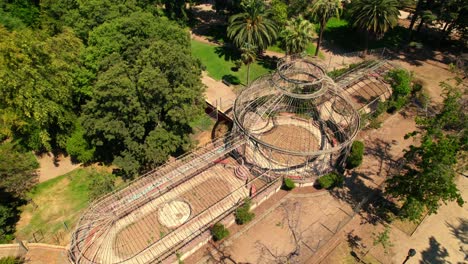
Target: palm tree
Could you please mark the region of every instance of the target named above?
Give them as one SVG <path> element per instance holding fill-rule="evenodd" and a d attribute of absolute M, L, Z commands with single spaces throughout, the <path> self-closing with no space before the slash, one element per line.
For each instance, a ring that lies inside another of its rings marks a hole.
<path fill-rule="evenodd" d="M 301 16 L 299 16 L 293 20 L 287 21 L 285 29 L 281 33 L 284 47 L 287 55 L 290 54 L 300 53 L 304 51 L 309 43 L 312 41 L 315 36 L 315 28 L 313 24 Z"/>
<path fill-rule="evenodd" d="M 269 17 L 269 13 L 266 9 L 265 3 L 261 0 L 242 0 L 241 6 L 244 12 L 231 16 L 229 19 L 229 25 L 227 29 L 227 34 L 230 39 L 232 39 L 237 47 L 241 47 L 245 44 L 258 47 L 261 51 L 265 49 L 277 38 L 277 28 L 274 22 Z"/>
<path fill-rule="evenodd" d="M 251 63 L 252 63 L 255 61 L 256 57 L 256 52 L 257 48 L 254 46 L 246 43 L 241 49 L 241 59 L 244 64 L 247 65 L 247 86 L 249 85 L 250 67 Z"/>
<path fill-rule="evenodd" d="M 330 18 L 335 17 L 339 17 L 342 5 L 340 0 L 316 0 L 311 7 L 311 11 L 314 18 L 319 21 L 320 28 L 319 37 L 317 41 L 317 45 L 316 49 L 315 56 L 318 56 L 319 52 L 320 44 L 321 46 L 323 32 L 327 23 Z"/>
<path fill-rule="evenodd" d="M 398 6 L 398 2 L 395 0 L 356 0 L 352 2 L 351 11 L 354 23 L 352 24 L 358 28 L 366 31 L 364 56 L 367 54 L 369 34 L 378 38 L 382 37 L 389 29 L 397 25 L 399 13 Z"/>

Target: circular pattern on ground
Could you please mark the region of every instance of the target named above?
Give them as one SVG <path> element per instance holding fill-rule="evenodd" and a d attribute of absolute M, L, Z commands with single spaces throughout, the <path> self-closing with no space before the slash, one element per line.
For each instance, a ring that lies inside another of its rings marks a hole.
<path fill-rule="evenodd" d="M 304 153 L 316 151 L 320 149 L 320 143 L 315 134 L 307 129 L 301 126 L 295 125 L 285 125 L 279 124 L 281 125 L 276 125 L 271 129 L 269 131 L 265 132 L 258 136 L 261 141 L 287 151 L 291 151 L 295 152 Z"/>
<path fill-rule="evenodd" d="M 170 228 L 174 228 L 179 226 L 186 222 L 190 218 L 191 212 L 190 206 L 187 202 L 176 200 L 163 204 L 163 207 L 159 211 L 158 219 L 160 223 L 165 226 Z"/>

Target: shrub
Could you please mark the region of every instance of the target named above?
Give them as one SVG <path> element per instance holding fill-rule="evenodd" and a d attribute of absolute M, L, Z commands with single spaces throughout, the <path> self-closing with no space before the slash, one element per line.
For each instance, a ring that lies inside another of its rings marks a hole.
<path fill-rule="evenodd" d="M 238 225 L 242 225 L 247 223 L 251 221 L 254 218 L 255 214 L 251 212 L 250 213 L 251 201 L 249 198 L 246 198 L 243 205 L 236 209 L 235 214 L 235 221 Z"/>
<path fill-rule="evenodd" d="M 219 241 L 229 236 L 229 231 L 224 225 L 220 223 L 216 223 L 211 229 L 211 234 L 213 238 L 214 241 Z"/>
<path fill-rule="evenodd" d="M 354 141 L 352 145 L 349 157 L 347 158 L 347 162 L 346 167 L 349 169 L 355 168 L 361 165 L 363 159 L 364 149 L 364 143 L 360 141 Z"/>
<path fill-rule="evenodd" d="M 88 176 L 92 178 L 88 185 L 88 189 L 89 191 L 88 195 L 89 201 L 93 201 L 106 194 L 114 190 L 115 184 L 115 176 L 111 174 L 105 173 L 100 173 L 96 171 L 93 171 L 95 172 Z"/>
<path fill-rule="evenodd" d="M 9 257 L 6 257 L 0 258 L 0 264 L 20 264 L 24 263 L 24 259 L 19 257 L 7 256 Z"/>
<path fill-rule="evenodd" d="M 296 187 L 294 181 L 292 179 L 288 178 L 284 178 L 283 182 L 283 186 L 281 187 L 285 190 L 289 190 L 287 191 L 294 189 Z"/>
<path fill-rule="evenodd" d="M 412 89 L 411 86 L 412 74 L 409 72 L 403 69 L 396 69 L 389 72 L 388 73 L 385 78 L 391 85 L 393 92 L 393 96 L 395 99 L 406 96 L 410 94 Z"/>
<path fill-rule="evenodd" d="M 344 176 L 335 172 L 331 172 L 331 173 L 325 175 L 319 178 L 318 181 L 321 187 L 327 189 L 331 189 L 335 187 L 340 187 L 343 185 L 344 177 Z"/>

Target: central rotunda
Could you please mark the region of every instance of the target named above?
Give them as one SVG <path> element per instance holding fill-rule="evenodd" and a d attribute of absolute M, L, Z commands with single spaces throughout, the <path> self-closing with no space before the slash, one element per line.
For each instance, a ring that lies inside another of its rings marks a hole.
<path fill-rule="evenodd" d="M 256 80 L 239 94 L 234 105 L 234 123 L 233 134 L 240 134 L 246 138 L 247 143 L 237 150 L 238 154 L 243 157 L 247 166 L 261 171 L 270 171 L 269 175 L 284 176 L 306 183 L 312 183 L 316 178 L 342 166 L 350 146 L 360 127 L 360 120 L 358 112 L 354 109 L 352 103 L 327 75 L 323 67 L 316 62 L 309 58 L 292 58 L 288 57 L 279 61 L 277 72 L 264 76 Z"/>

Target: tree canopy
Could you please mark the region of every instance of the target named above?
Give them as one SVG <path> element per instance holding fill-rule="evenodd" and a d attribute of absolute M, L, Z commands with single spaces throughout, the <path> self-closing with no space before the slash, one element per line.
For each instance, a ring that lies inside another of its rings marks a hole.
<path fill-rule="evenodd" d="M 229 25 L 227 29 L 227 36 L 232 39 L 234 43 L 237 47 L 241 47 L 245 45 L 255 46 L 262 50 L 263 50 L 273 43 L 277 36 L 277 27 L 273 20 L 269 18 L 270 11 L 266 9 L 266 6 L 263 0 L 242 0 L 241 5 L 243 12 L 232 16 L 229 19 Z"/>
<path fill-rule="evenodd" d="M 82 47 L 81 41 L 69 30 L 65 30 L 61 33 L 52 37 L 48 37 L 41 31 L 24 30 L 10 32 L 0 26 L 0 138 L 11 137 L 15 140 L 20 140 L 21 144 L 35 150 L 50 150 L 55 146 L 64 147 L 66 136 L 70 131 L 75 116 L 73 112 L 73 96 L 76 89 L 75 74 L 79 66 L 78 56 Z"/>
<path fill-rule="evenodd" d="M 90 101 L 84 106 L 82 118 L 86 136 L 96 148 L 96 153 L 101 159 L 114 162 L 130 175 L 140 172 L 142 168 L 148 168 L 162 163 L 171 155 L 188 148 L 190 143 L 188 134 L 192 132 L 189 123 L 202 113 L 204 88 L 199 79 L 201 73 L 198 62 L 192 58 L 188 34 L 176 25 L 163 18 L 157 18 L 148 13 L 135 13 L 130 16 L 119 18 L 101 25 L 90 33 L 89 46 L 85 52 L 86 63 L 96 74 L 95 91 Z"/>
<path fill-rule="evenodd" d="M 403 173 L 387 180 L 386 192 L 400 199 L 403 203 L 402 216 L 411 220 L 418 220 L 424 211 L 430 213 L 436 213 L 442 202 L 456 201 L 461 206 L 464 202 L 455 182 L 455 174 L 454 166 L 457 162 L 457 156 L 460 151 L 466 151 L 468 146 L 467 141 L 468 125 L 466 113 L 466 104 L 463 100 L 460 92 L 446 83 L 441 83 L 446 92 L 443 108 L 436 115 L 425 118 L 420 118 L 416 121 L 421 127 L 421 131 L 411 133 L 407 137 L 421 136 L 421 146 L 411 146 L 404 155 L 408 163 Z"/>

